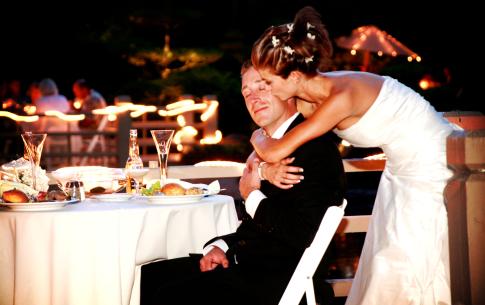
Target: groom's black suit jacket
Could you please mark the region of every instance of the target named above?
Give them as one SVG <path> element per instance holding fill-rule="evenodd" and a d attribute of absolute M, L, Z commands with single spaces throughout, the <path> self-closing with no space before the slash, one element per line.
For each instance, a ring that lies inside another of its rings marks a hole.
<path fill-rule="evenodd" d="M 221 238 L 228 244 L 229 248 L 227 255 L 231 261 L 235 260 L 242 268 L 255 268 L 259 270 L 287 269 L 294 270 L 303 252 L 311 243 L 323 217 L 328 207 L 334 205 L 340 205 L 343 199 L 345 188 L 345 176 L 341 158 L 338 150 L 329 133 L 306 143 L 297 149 L 292 155 L 295 159 L 292 165 L 303 167 L 304 180 L 287 190 L 280 189 L 266 181 L 261 182 L 261 191 L 268 197 L 260 202 L 253 219 L 248 214 L 235 233 L 215 238 L 209 241 L 206 245 L 217 239 Z M 292 123 L 288 129 L 289 130 L 304 120 L 300 114 Z"/>

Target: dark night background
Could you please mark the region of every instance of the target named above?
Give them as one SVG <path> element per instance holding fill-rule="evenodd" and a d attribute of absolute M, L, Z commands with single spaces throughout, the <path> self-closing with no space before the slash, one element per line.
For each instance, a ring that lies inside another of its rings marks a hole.
<path fill-rule="evenodd" d="M 268 26 L 291 21 L 297 10 L 306 5 L 312 5 L 320 12 L 332 38 L 350 34 L 351 30 L 359 26 L 373 24 L 392 35 L 423 58 L 422 63 L 407 63 L 405 56 L 392 59 L 378 72 L 396 77 L 425 96 L 439 111 L 462 110 L 483 110 L 483 101 L 474 98 L 471 71 L 478 71 L 483 59 L 479 52 L 478 22 L 474 14 L 478 11 L 461 0 L 450 4 L 432 3 L 421 1 L 293 1 L 221 1 L 171 0 L 154 3 L 131 3 L 129 7 L 118 3 L 78 2 L 59 5 L 40 3 L 35 4 L 17 3 L 15 8 L 4 5 L 0 12 L 0 81 L 20 79 L 25 89 L 31 81 L 51 77 L 58 83 L 61 93 L 72 99 L 71 84 L 78 78 L 86 78 L 103 94 L 110 104 L 118 94 L 130 94 L 136 102 L 164 103 L 163 92 L 167 83 L 160 82 L 157 67 L 134 67 L 126 58 L 140 51 L 163 48 L 165 31 L 170 31 L 172 51 L 192 49 L 218 52 L 221 56 L 218 61 L 201 68 L 171 76 L 173 82 L 180 82 L 183 92 L 199 97 L 205 94 L 216 94 L 221 102 L 220 128 L 225 135 L 232 133 L 248 133 L 251 126 L 239 89 L 239 68 L 242 60 L 249 57 L 252 44 Z M 451 82 L 445 86 L 425 92 L 419 91 L 418 82 L 426 73 L 442 82 L 445 67 L 451 72 Z M 349 52 L 335 47 L 336 56 Z M 377 58 L 373 61 L 377 64 L 385 59 Z"/>

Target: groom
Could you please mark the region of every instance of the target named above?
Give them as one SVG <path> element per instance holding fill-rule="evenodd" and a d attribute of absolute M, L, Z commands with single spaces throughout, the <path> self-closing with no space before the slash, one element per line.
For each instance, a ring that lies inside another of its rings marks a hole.
<path fill-rule="evenodd" d="M 240 182 L 240 194 L 245 200 L 246 216 L 235 233 L 214 238 L 205 245 L 203 258 L 181 258 L 147 265 L 142 268 L 141 304 L 148 304 L 277 304 L 282 295 L 303 252 L 311 243 L 327 208 L 332 205 L 340 205 L 343 199 L 345 180 L 342 163 L 338 150 L 327 134 L 303 145 L 292 155 L 295 159 L 293 165 L 304 168 L 304 179 L 287 190 L 280 189 L 259 178 L 257 162 L 245 170 Z M 272 137 L 278 138 L 304 119 L 297 111 L 295 101 L 282 101 L 273 96 L 269 87 L 261 78 L 258 72 L 248 63 L 242 67 L 242 92 L 249 112 L 254 121 Z M 320 276 L 324 268 L 319 268 L 315 277 L 315 289 L 320 303 L 328 305 L 333 296 L 333 292 Z"/>

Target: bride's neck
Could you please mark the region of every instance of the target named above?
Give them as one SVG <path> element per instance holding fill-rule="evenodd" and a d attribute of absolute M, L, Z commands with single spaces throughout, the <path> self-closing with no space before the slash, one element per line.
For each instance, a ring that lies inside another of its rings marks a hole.
<path fill-rule="evenodd" d="M 302 80 L 297 93 L 297 97 L 308 102 L 315 103 L 319 104 L 326 100 L 330 94 L 331 88 L 331 84 L 328 78 L 321 75 L 317 75 L 317 76 L 306 78 Z"/>

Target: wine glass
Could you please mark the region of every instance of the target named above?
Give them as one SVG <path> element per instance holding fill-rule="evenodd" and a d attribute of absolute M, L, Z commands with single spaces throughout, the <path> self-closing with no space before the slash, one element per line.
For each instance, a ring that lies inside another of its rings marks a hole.
<path fill-rule="evenodd" d="M 28 154 L 31 165 L 32 177 L 32 188 L 37 190 L 36 176 L 36 172 L 37 168 L 40 164 L 40 162 L 43 146 L 45 140 L 47 135 L 46 133 L 38 134 L 34 134 L 31 132 L 26 132 L 21 135 L 26 149 Z"/>
<path fill-rule="evenodd" d="M 150 130 L 157 149 L 160 166 L 160 185 L 164 186 L 167 176 L 167 168 L 168 158 L 171 142 L 174 134 L 174 130 Z"/>
<path fill-rule="evenodd" d="M 140 184 L 143 180 L 143 177 L 149 172 L 149 168 L 125 168 L 125 173 L 127 177 L 127 183 L 130 183 L 128 179 L 133 178 L 135 182 L 135 193 L 136 195 L 140 195 Z"/>

